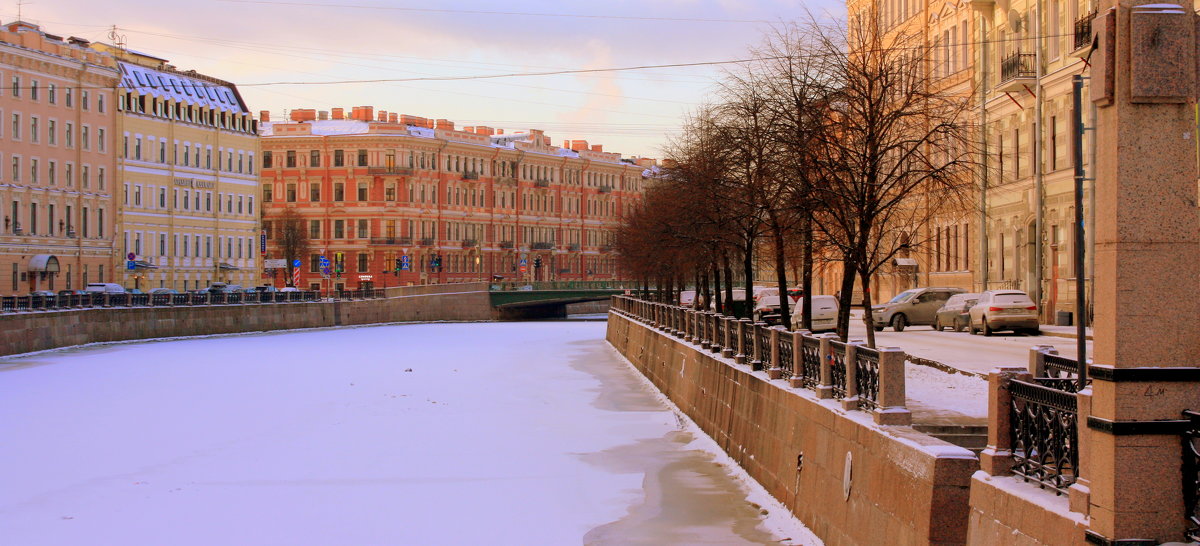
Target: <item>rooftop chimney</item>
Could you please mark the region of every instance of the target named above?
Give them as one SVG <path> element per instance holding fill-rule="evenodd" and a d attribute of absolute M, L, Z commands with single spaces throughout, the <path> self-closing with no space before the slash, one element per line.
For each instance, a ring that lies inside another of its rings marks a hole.
<path fill-rule="evenodd" d="M 601 145 L 592 145 L 591 147 L 591 151 L 596 152 L 603 152 L 603 146 Z"/>
<path fill-rule="evenodd" d="M 299 122 L 312 121 L 316 119 L 316 111 L 313 109 L 296 109 L 291 111 L 290 118 L 292 122 Z"/>
<path fill-rule="evenodd" d="M 318 112 L 318 119 L 323 121 L 329 119 L 329 112 L 323 110 Z"/>
<path fill-rule="evenodd" d="M 270 122 L 270 112 L 267 110 L 264 110 L 260 111 L 260 122 Z"/>
<path fill-rule="evenodd" d="M 389 120 L 388 118 L 389 123 L 395 124 L 398 123 L 399 117 L 400 116 L 396 113 L 389 113 Z"/>
<path fill-rule="evenodd" d="M 445 130 L 454 130 L 454 123 L 448 120 L 444 119 L 437 119 L 435 127 L 436 129 Z"/>
<path fill-rule="evenodd" d="M 387 111 L 383 110 L 382 110 L 378 112 L 377 117 L 377 121 L 382 122 L 386 122 L 388 119 L 388 115 Z"/>
<path fill-rule="evenodd" d="M 332 120 L 344 120 L 344 108 L 332 108 Z"/>

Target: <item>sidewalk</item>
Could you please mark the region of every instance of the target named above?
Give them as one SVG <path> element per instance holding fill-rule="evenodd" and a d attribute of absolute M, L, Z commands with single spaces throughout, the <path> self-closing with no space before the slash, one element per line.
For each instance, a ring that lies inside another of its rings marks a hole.
<path fill-rule="evenodd" d="M 1043 335 L 1049 336 L 1075 339 L 1077 336 L 1077 331 L 1075 326 L 1059 326 L 1042 324 L 1040 328 Z M 1092 328 L 1088 327 L 1085 330 L 1087 340 L 1093 340 L 1093 335 Z"/>

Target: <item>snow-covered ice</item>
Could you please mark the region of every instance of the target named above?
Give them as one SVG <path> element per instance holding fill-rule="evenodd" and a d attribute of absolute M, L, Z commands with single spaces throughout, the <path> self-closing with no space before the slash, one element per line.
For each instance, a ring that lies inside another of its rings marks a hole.
<path fill-rule="evenodd" d="M 811 534 L 780 508 L 760 499 L 691 424 L 671 410 L 605 342 L 603 322 L 556 322 L 473 324 L 414 324 L 177 340 L 89 347 L 0 360 L 0 519 L 0 542 L 7 544 L 442 544 L 723 543 L 810 542 Z"/>

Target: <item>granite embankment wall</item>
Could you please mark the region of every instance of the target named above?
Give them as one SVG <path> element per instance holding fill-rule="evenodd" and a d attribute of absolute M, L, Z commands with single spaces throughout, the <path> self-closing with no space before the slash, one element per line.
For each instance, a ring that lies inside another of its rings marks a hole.
<path fill-rule="evenodd" d="M 783 380 L 770 380 L 765 373 L 700 350 L 698 346 L 666 334 L 616 312 L 609 313 L 607 339 L 756 480 L 830 546 L 872 544 L 962 544 L 966 542 L 970 478 L 979 463 L 970 452 L 904 426 L 879 426 L 866 411 L 844 411 L 836 400 L 819 400 L 810 390 L 789 388 Z"/>
<path fill-rule="evenodd" d="M 0 356 L 101 342 L 111 342 L 181 336 L 191 336 L 371 324 L 402 321 L 473 320 L 491 320 L 493 316 L 487 284 L 417 286 L 410 290 L 389 290 L 385 299 L 294 303 L 91 309 L 25 312 L 0 315 Z"/>

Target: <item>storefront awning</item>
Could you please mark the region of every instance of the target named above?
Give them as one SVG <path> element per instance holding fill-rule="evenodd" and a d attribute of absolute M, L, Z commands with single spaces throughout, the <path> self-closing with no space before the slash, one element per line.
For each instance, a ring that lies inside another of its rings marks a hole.
<path fill-rule="evenodd" d="M 60 267 L 59 262 L 56 256 L 47 254 L 40 254 L 32 257 L 28 267 L 28 272 L 40 272 L 55 273 L 60 272 Z"/>

